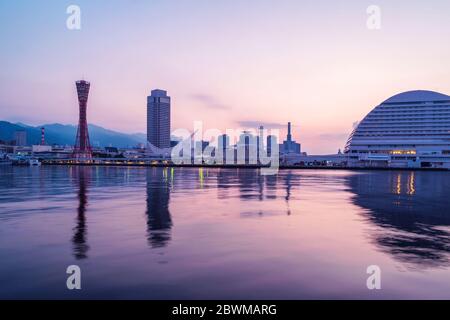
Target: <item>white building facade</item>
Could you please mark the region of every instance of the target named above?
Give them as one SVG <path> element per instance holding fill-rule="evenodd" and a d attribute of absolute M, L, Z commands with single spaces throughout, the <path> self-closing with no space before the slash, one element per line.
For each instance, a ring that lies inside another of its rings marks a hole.
<path fill-rule="evenodd" d="M 411 168 L 445 168 L 450 169 L 450 96 L 435 92 L 418 90 L 406 92 L 395 95 L 374 108 L 358 125 L 351 134 L 348 140 L 344 151 L 347 157 L 349 166 L 360 167 L 388 167 Z"/>

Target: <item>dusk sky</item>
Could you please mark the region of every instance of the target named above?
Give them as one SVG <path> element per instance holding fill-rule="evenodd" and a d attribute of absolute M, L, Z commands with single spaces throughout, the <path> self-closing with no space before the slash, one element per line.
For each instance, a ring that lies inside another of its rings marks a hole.
<path fill-rule="evenodd" d="M 373 107 L 399 92 L 420 89 L 438 91 L 450 95 L 450 23 L 448 19 L 450 0 L 423 1 L 401 0 L 308 1 L 220 0 L 173 0 L 22 1 L 0 0 L 1 71 L 0 76 L 0 120 L 38 125 L 48 123 L 76 124 L 78 115 L 75 81 L 84 78 L 92 83 L 88 111 L 88 121 L 106 128 L 129 133 L 146 132 L 146 98 L 155 87 L 167 90 L 172 99 L 172 129 L 185 128 L 192 130 L 193 121 L 202 120 L 205 128 L 232 129 L 262 125 L 280 127 L 291 121 L 294 125 L 294 138 L 302 144 L 302 150 L 311 154 L 332 153 L 343 147 L 354 122 L 361 120 Z M 67 7 L 73 3 L 81 7 L 81 30 L 70 30 L 66 27 Z M 370 4 L 381 7 L 381 30 L 368 30 L 366 23 L 369 16 L 365 11 Z"/>

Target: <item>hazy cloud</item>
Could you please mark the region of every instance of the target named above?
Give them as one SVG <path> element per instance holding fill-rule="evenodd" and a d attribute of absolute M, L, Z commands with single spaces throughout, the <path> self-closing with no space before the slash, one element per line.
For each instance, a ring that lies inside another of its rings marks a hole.
<path fill-rule="evenodd" d="M 221 110 L 229 110 L 232 108 L 231 107 L 227 105 L 222 103 L 216 99 L 212 96 L 205 94 L 192 94 L 190 97 L 194 100 L 201 103 L 205 107 L 212 109 Z"/>
<path fill-rule="evenodd" d="M 318 135 L 318 138 L 325 140 L 330 140 L 334 141 L 339 140 L 343 140 L 348 139 L 349 135 L 348 131 L 347 133 L 326 133 Z"/>
<path fill-rule="evenodd" d="M 239 121 L 235 122 L 241 127 L 248 128 L 257 128 L 260 126 L 262 126 L 267 129 L 280 129 L 287 128 L 287 122 L 285 123 L 266 122 L 262 121 L 255 121 L 251 120 L 245 121 Z"/>

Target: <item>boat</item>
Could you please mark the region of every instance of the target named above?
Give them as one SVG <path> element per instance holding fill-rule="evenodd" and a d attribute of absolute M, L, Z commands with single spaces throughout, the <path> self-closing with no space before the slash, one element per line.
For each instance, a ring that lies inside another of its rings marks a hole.
<path fill-rule="evenodd" d="M 12 165 L 12 162 L 10 158 L 5 154 L 0 154 L 0 166 L 7 165 Z"/>
<path fill-rule="evenodd" d="M 31 166 L 41 166 L 41 162 L 37 159 L 29 159 L 28 161 L 28 165 Z"/>

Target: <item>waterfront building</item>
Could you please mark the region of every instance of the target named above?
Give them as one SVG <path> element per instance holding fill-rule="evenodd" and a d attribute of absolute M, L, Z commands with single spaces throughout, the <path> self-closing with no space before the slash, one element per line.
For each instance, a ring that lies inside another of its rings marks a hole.
<path fill-rule="evenodd" d="M 166 91 L 157 89 L 151 91 L 151 95 L 147 97 L 147 139 L 149 143 L 158 148 L 163 149 L 171 147 L 170 134 L 170 118 L 171 98 L 168 96 Z"/>
<path fill-rule="evenodd" d="M 18 146 L 26 146 L 27 144 L 27 132 L 24 130 L 18 130 L 14 132 L 14 137 L 15 145 Z"/>
<path fill-rule="evenodd" d="M 372 110 L 357 126 L 351 134 L 347 142 L 344 152 L 348 156 L 349 166 L 373 167 L 450 168 L 450 96 L 435 92 L 419 90 L 400 93 L 386 100 Z"/>
<path fill-rule="evenodd" d="M 288 125 L 288 129 L 287 140 L 283 141 L 283 144 L 282 144 L 280 149 L 283 154 L 292 154 L 290 153 L 297 154 L 301 154 L 301 145 L 293 140 L 292 141 L 291 126 L 291 122 L 289 122 Z"/>
<path fill-rule="evenodd" d="M 203 152 L 204 152 L 206 148 L 210 145 L 210 142 L 208 141 L 201 140 L 203 141 L 197 141 L 196 144 L 197 148 Z"/>
<path fill-rule="evenodd" d="M 272 147 L 278 144 L 278 140 L 277 136 L 273 135 L 268 135 L 267 138 L 266 147 L 267 145 L 267 155 L 270 157 L 272 154 Z"/>
<path fill-rule="evenodd" d="M 264 141 L 264 127 L 262 126 L 260 126 L 258 130 L 257 143 L 256 141 L 257 147 L 258 160 L 259 158 L 260 160 L 263 155 L 265 150 Z"/>
<path fill-rule="evenodd" d="M 223 134 L 218 137 L 218 147 L 222 149 L 223 150 L 225 150 L 230 147 L 230 138 L 227 134 Z"/>
<path fill-rule="evenodd" d="M 10 154 L 14 153 L 14 151 L 15 147 L 14 146 L 2 143 L 2 141 L 0 141 L 0 154 Z"/>
<path fill-rule="evenodd" d="M 236 145 L 236 159 L 238 164 L 257 164 L 257 144 L 258 138 L 249 131 L 244 131 L 239 137 L 239 139 Z"/>
<path fill-rule="evenodd" d="M 52 150 L 52 146 L 46 145 L 32 145 L 31 149 L 32 153 L 42 153 L 51 152 Z"/>
<path fill-rule="evenodd" d="M 227 150 L 231 149 L 230 148 L 230 138 L 227 134 L 223 134 L 218 137 L 218 151 L 216 154 L 216 156 L 221 159 L 217 159 L 218 163 L 227 163 Z M 230 161 L 234 161 L 234 159 L 228 159 Z"/>

